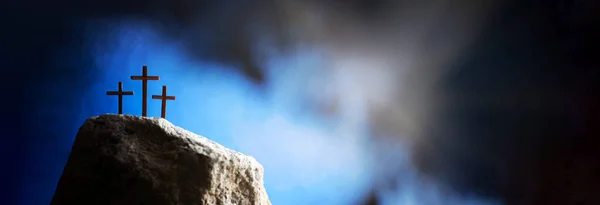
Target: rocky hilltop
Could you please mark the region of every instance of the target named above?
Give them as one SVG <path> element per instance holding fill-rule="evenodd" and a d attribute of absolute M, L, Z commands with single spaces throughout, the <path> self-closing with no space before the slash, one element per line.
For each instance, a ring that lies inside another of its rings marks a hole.
<path fill-rule="evenodd" d="M 208 139 L 173 125 L 165 119 L 122 115 L 107 114 L 87 119 L 77 134 L 72 150 L 50 205 L 195 205 L 271 205 L 263 184 L 263 167 L 253 157 L 236 152 Z"/>

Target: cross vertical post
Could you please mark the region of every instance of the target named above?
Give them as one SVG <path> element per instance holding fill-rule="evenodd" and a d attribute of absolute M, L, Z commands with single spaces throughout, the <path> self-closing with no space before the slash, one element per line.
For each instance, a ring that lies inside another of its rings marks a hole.
<path fill-rule="evenodd" d="M 162 118 L 166 118 L 166 101 L 169 100 L 174 100 L 176 99 L 175 96 L 167 96 L 167 86 L 162 85 L 162 95 L 152 95 L 152 99 L 159 99 L 162 101 L 161 106 L 161 116 Z"/>
<path fill-rule="evenodd" d="M 122 82 L 118 82 L 118 91 L 107 91 L 106 94 L 109 95 L 117 95 L 118 97 L 118 114 L 122 114 L 122 107 L 123 107 L 122 103 L 123 99 L 123 95 L 134 95 L 134 92 L 132 91 L 123 91 L 123 84 Z"/>
<path fill-rule="evenodd" d="M 158 76 L 148 76 L 147 71 L 147 66 L 143 66 L 143 71 L 142 76 L 131 76 L 131 79 L 134 80 L 141 80 L 142 82 L 142 116 L 147 116 L 147 84 L 148 80 L 158 80 L 161 78 Z"/>

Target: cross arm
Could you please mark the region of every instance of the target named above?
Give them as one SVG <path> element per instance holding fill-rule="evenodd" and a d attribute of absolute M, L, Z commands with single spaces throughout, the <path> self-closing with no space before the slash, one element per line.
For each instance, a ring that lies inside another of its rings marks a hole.
<path fill-rule="evenodd" d="M 122 92 L 116 91 L 107 91 L 106 94 L 109 95 L 134 95 L 134 92 L 132 91 L 120 91 Z"/>
<path fill-rule="evenodd" d="M 134 80 L 160 80 L 160 77 L 158 76 L 131 76 L 131 79 Z"/>
<path fill-rule="evenodd" d="M 168 96 L 156 95 L 152 95 L 152 99 L 163 99 L 163 98 L 167 100 L 176 100 L 176 97 L 174 96 Z"/>

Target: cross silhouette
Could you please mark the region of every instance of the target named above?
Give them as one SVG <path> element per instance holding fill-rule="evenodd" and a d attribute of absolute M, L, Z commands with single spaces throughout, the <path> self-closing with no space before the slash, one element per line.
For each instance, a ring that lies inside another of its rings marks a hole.
<path fill-rule="evenodd" d="M 167 86 L 162 86 L 162 95 L 152 95 L 152 99 L 159 99 L 162 101 L 161 106 L 161 116 L 162 118 L 166 118 L 166 101 L 169 100 L 174 100 L 176 99 L 175 96 L 167 96 Z"/>
<path fill-rule="evenodd" d="M 134 92 L 132 91 L 123 91 L 123 84 L 122 82 L 118 82 L 118 91 L 107 91 L 106 94 L 109 95 L 117 95 L 118 97 L 118 114 L 122 114 L 122 107 L 123 95 L 134 95 Z"/>
<path fill-rule="evenodd" d="M 142 82 L 142 116 L 147 116 L 147 81 L 150 80 L 158 80 L 161 78 L 158 76 L 148 76 L 147 71 L 147 66 L 143 66 L 143 71 L 142 76 L 131 76 L 131 79 L 134 80 L 141 80 Z"/>

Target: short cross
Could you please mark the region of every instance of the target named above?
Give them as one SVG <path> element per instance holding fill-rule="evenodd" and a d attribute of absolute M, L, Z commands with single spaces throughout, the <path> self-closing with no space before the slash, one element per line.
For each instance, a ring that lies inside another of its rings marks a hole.
<path fill-rule="evenodd" d="M 122 114 L 122 107 L 123 95 L 134 95 L 134 92 L 132 91 L 123 91 L 123 84 L 122 82 L 118 82 L 118 91 L 107 91 L 106 94 L 109 95 L 118 95 L 118 114 Z"/>
<path fill-rule="evenodd" d="M 166 101 L 169 100 L 174 100 L 176 99 L 175 96 L 167 96 L 167 86 L 162 86 L 162 95 L 152 95 L 152 99 L 159 99 L 162 101 L 161 110 L 161 117 L 164 118 L 166 117 Z"/>
<path fill-rule="evenodd" d="M 147 66 L 143 66 L 143 71 L 142 76 L 131 76 L 131 79 L 134 80 L 141 80 L 142 82 L 142 116 L 147 116 L 147 81 L 150 80 L 158 80 L 161 78 L 158 76 L 148 76 L 147 71 Z"/>

